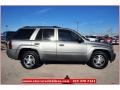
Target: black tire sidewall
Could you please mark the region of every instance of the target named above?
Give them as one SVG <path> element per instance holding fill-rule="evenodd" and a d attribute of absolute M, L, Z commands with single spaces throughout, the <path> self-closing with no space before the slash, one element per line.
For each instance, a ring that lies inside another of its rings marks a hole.
<path fill-rule="evenodd" d="M 24 68 L 29 69 L 34 69 L 38 67 L 41 63 L 40 59 L 38 55 L 35 51 L 26 51 L 26 53 L 25 51 L 21 57 L 21 63 Z M 28 68 L 28 66 L 27 68 L 25 64 L 24 63 L 24 57 L 28 56 L 26 55 L 32 55 L 35 59 L 35 65 L 33 65 L 33 66 Z"/>
<path fill-rule="evenodd" d="M 94 52 L 90 60 L 90 66 L 97 69 L 104 69 L 108 64 L 108 59 L 109 61 L 107 54 L 101 51 L 97 51 L 95 52 Z M 93 58 L 97 55 L 101 55 L 105 58 L 105 62 L 103 66 L 99 67 L 97 67 L 93 62 Z"/>

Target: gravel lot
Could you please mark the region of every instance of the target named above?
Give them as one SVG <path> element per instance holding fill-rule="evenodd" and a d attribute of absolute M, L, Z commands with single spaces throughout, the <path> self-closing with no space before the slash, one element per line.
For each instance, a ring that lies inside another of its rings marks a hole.
<path fill-rule="evenodd" d="M 118 45 L 115 45 L 114 48 L 116 55 L 117 53 L 116 60 L 110 64 L 104 69 L 100 70 L 92 68 L 86 65 L 78 64 L 50 64 L 44 65 L 36 69 L 30 70 L 24 69 L 21 65 L 20 61 L 16 60 L 11 60 L 13 59 L 8 58 L 4 50 L 3 52 L 2 50 L 1 55 L 1 62 L 2 60 L 1 66 L 2 72 L 1 79 L 2 79 L 1 83 L 4 84 L 22 84 L 21 80 L 24 78 L 59 78 L 63 79 L 66 75 L 69 75 L 70 78 L 96 78 L 97 85 L 98 84 L 118 84 L 119 82 L 119 61 L 118 57 L 119 47 Z"/>

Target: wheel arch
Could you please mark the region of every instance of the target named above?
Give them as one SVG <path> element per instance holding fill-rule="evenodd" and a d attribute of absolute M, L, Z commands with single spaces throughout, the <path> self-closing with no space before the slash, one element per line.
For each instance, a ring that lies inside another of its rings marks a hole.
<path fill-rule="evenodd" d="M 89 58 L 90 60 L 94 52 L 99 51 L 106 53 L 106 55 L 107 55 L 109 60 L 111 60 L 111 56 L 109 51 L 104 49 L 96 49 L 92 51 L 90 57 Z"/>
<path fill-rule="evenodd" d="M 35 51 L 39 56 L 40 58 L 40 56 L 39 52 L 35 49 L 27 48 L 22 48 L 19 52 L 19 53 L 18 57 L 19 61 L 24 52 L 29 51 Z"/>

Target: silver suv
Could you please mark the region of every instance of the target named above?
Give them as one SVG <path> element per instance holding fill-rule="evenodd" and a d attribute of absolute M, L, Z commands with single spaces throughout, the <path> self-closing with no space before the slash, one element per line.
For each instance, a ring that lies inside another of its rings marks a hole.
<path fill-rule="evenodd" d="M 67 28 L 63 28 L 55 26 L 26 26 L 24 27 L 19 29 L 16 33 L 13 39 L 9 41 L 8 46 L 7 53 L 8 57 L 13 58 L 11 59 L 21 60 L 21 64 L 22 64 L 24 68 L 29 69 L 37 68 L 37 67 L 42 65 L 44 63 L 76 63 L 87 64 L 92 67 L 98 69 L 102 69 L 106 67 L 109 61 L 112 62 L 114 59 L 115 61 L 115 54 L 111 45 L 95 42 L 91 42 L 87 39 L 83 37 L 77 32 L 73 30 Z"/>

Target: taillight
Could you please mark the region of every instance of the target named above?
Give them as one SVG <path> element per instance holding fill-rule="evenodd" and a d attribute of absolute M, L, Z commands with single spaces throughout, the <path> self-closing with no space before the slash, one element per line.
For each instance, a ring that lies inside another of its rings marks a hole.
<path fill-rule="evenodd" d="M 9 49 L 12 49 L 12 41 L 10 39 L 9 44 Z"/>

